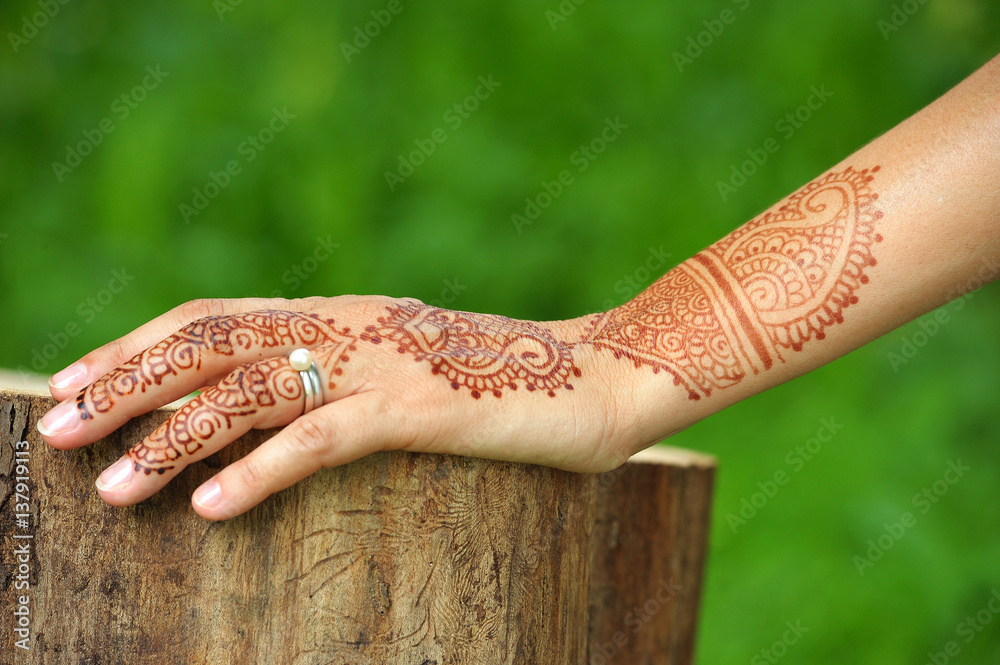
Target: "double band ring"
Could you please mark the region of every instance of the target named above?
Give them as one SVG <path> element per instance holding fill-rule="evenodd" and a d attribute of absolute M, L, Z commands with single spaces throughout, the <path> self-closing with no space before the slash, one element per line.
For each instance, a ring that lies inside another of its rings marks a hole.
<path fill-rule="evenodd" d="M 305 400 L 303 415 L 323 405 L 323 396 L 320 378 L 313 356 L 310 350 L 306 348 L 299 348 L 292 351 L 288 356 L 291 367 L 299 372 L 302 381 Z"/>

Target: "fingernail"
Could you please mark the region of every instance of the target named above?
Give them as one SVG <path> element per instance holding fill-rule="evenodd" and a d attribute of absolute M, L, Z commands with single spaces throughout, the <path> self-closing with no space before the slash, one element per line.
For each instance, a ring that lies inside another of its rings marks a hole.
<path fill-rule="evenodd" d="M 45 436 L 50 436 L 68 433 L 76 429 L 80 425 L 79 410 L 75 401 L 66 401 L 61 403 L 44 415 L 37 423 L 37 429 Z"/>
<path fill-rule="evenodd" d="M 62 389 L 76 386 L 83 387 L 88 373 L 86 365 L 78 362 L 54 374 L 49 380 L 49 385 L 57 389 Z"/>
<path fill-rule="evenodd" d="M 199 487 L 193 494 L 193 501 L 203 507 L 210 508 L 218 504 L 221 497 L 221 485 L 214 479 L 208 481 Z"/>
<path fill-rule="evenodd" d="M 128 485 L 131 480 L 133 473 L 133 463 L 131 458 L 126 457 L 120 459 L 100 474 L 95 484 L 101 491 L 111 491 L 121 489 Z"/>

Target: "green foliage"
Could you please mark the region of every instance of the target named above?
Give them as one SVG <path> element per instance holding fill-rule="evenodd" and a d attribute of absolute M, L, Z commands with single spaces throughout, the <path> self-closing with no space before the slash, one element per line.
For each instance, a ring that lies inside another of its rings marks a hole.
<path fill-rule="evenodd" d="M 834 3 L 723 1 L 701 3 L 413 2 L 254 4 L 68 2 L 29 39 L 11 41 L 40 10 L 36 1 L 6 2 L 0 63 L 0 301 L 6 320 L 0 366 L 26 366 L 69 326 L 74 334 L 36 363 L 47 374 L 185 300 L 203 296 L 381 294 L 453 299 L 456 308 L 536 319 L 567 318 L 620 303 L 657 277 L 640 271 L 652 248 L 685 259 L 934 99 L 1000 50 L 1000 10 L 991 0 L 911 1 L 890 32 L 894 4 L 856 0 Z M 817 372 L 730 408 L 673 438 L 672 444 L 713 452 L 721 459 L 699 643 L 701 663 L 748 662 L 783 636 L 785 622 L 800 620 L 810 631 L 788 649 L 788 663 L 919 663 L 957 638 L 963 651 L 952 662 L 985 662 L 1000 655 L 1000 617 L 967 644 L 955 632 L 1000 586 L 998 395 L 1000 291 L 990 286 L 977 293 L 907 364 L 892 368 L 887 357 L 921 329 L 913 323 Z M 820 84 L 834 94 L 741 188 L 723 200 L 716 185 Z M 972 469 L 862 576 L 853 561 L 875 539 L 959 458 Z M 735 534 L 726 518 L 780 469 L 790 480 Z M 831 416 L 844 427 L 797 472 L 785 459 Z M 518 230 L 511 220 L 566 169 L 573 179 L 536 220 Z M 618 117 L 627 127 L 592 163 L 573 156 Z M 388 7 L 403 8 L 348 60 L 343 45 Z M 391 190 L 386 177 L 420 141 L 435 150 Z M 679 70 L 676 58 L 726 11 L 734 18 Z M 463 117 L 450 109 L 476 92 L 482 76 L 500 83 Z M 90 135 L 101 139 L 69 172 L 54 166 Z M 269 126 L 276 110 L 293 115 L 261 148 L 248 140 Z M 213 180 L 225 184 L 198 214 L 182 213 Z M 121 290 L 113 270 L 135 277 Z M 146 68 L 169 74 L 156 84 Z M 576 9 L 555 23 L 559 7 Z"/>

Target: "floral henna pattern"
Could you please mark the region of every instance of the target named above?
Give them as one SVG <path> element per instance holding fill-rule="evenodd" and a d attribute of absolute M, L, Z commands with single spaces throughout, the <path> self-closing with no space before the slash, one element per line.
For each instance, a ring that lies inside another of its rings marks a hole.
<path fill-rule="evenodd" d="M 458 312 L 432 307 L 415 301 L 387 307 L 387 315 L 378 319 L 379 325 L 367 327 L 361 338 L 377 345 L 384 340 L 396 342 L 399 353 L 410 355 L 417 361 L 430 361 L 433 374 L 445 376 L 453 389 L 468 388 L 475 400 L 488 393 L 499 399 L 505 389 L 517 390 L 522 383 L 529 392 L 542 391 L 555 398 L 557 389 L 573 390 L 572 377 L 581 377 L 581 372 L 574 364 L 571 351 L 573 345 L 557 341 L 548 329 L 533 323 L 492 315 Z"/>
<path fill-rule="evenodd" d="M 873 205 L 879 196 L 869 188 L 878 166 L 858 171 L 852 168 L 820 178 L 791 196 L 777 211 L 765 213 L 671 271 L 639 296 L 622 307 L 594 318 L 583 342 L 612 351 L 615 356 L 671 374 L 675 385 L 684 385 L 691 400 L 739 382 L 748 372 L 759 373 L 782 361 L 787 350 L 799 351 L 809 339 L 823 340 L 826 328 L 843 320 L 843 311 L 858 301 L 855 291 L 870 280 L 864 270 L 876 264 L 871 249 L 883 237 L 875 231 L 875 222 L 883 216 Z"/>
<path fill-rule="evenodd" d="M 75 399 L 82 419 L 94 418 L 95 413 L 108 413 L 121 398 L 161 384 L 165 378 L 200 369 L 206 354 L 233 356 L 240 350 L 339 344 L 343 351 L 355 349 L 349 328 L 335 329 L 334 322 L 315 315 L 275 310 L 266 310 L 237 315 L 208 317 L 189 324 L 175 334 L 143 352 L 81 391 Z M 338 366 L 330 371 L 332 389 L 334 376 L 342 374 Z M 347 361 L 347 356 L 334 354 L 332 359 Z"/>
<path fill-rule="evenodd" d="M 183 405 L 178 411 L 145 439 L 136 444 L 129 452 L 136 472 L 142 471 L 149 476 L 154 471 L 161 474 L 175 467 L 174 463 L 183 456 L 195 454 L 217 431 L 233 428 L 232 418 L 254 415 L 259 409 L 276 406 L 279 400 L 296 401 L 304 395 L 299 373 L 291 368 L 285 358 L 281 357 L 250 364 L 235 370 L 216 386 Z"/>

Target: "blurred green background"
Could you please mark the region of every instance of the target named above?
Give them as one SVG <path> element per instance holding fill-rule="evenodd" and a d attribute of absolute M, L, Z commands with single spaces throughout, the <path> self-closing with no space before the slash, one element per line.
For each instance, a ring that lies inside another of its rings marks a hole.
<path fill-rule="evenodd" d="M 670 254 L 671 265 L 693 254 L 936 98 L 1000 50 L 1000 8 L 994 0 L 810 3 L 779 1 L 571 3 L 512 1 L 479 5 L 461 2 L 235 4 L 227 0 L 165 3 L 53 2 L 47 17 L 38 2 L 4 2 L 0 73 L 0 309 L 5 317 L 0 366 L 52 372 L 184 300 L 205 296 L 390 294 L 530 319 L 570 318 L 620 303 L 656 278 L 642 269 L 652 250 Z M 700 662 L 923 663 L 953 640 L 962 648 L 948 663 L 1000 663 L 1000 615 L 970 633 L 965 620 L 984 609 L 1000 583 L 1000 389 L 1000 291 L 995 284 L 948 308 L 953 317 L 903 366 L 888 362 L 921 328 L 912 323 L 825 368 L 726 410 L 673 438 L 671 443 L 716 454 L 721 459 L 698 649 Z M 771 136 L 781 149 L 725 201 L 715 184 Z M 775 122 L 805 102 L 812 86 L 824 85 L 834 96 L 789 138 L 775 131 Z M 531 224 L 516 228 L 511 218 L 566 168 L 574 179 Z M 861 575 L 855 561 L 907 510 L 918 522 Z M 912 499 L 959 459 L 970 469 L 924 514 Z M 779 470 L 791 478 L 745 524 L 730 525 L 742 506 Z M 628 125 L 600 156 L 582 163 L 575 151 L 598 136 L 609 118 Z M 390 187 L 385 175 L 436 135 L 439 141 L 408 177 Z M 843 426 L 808 463 L 794 451 L 816 435 L 825 417 Z M 702 50 L 679 68 L 674 56 L 702 34 Z M 809 629 L 793 644 L 779 647 L 788 621 Z M 455 111 L 480 85 L 480 77 L 500 84 Z"/>

